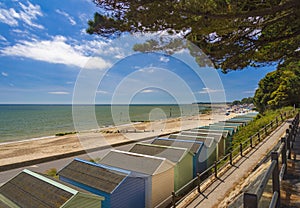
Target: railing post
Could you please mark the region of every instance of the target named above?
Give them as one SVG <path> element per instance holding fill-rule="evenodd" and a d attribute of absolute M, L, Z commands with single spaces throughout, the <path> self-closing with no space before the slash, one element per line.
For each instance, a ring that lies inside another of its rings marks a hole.
<path fill-rule="evenodd" d="M 240 144 L 240 154 L 242 158 L 243 156 L 243 147 L 241 142 Z"/>
<path fill-rule="evenodd" d="M 197 187 L 198 193 L 201 193 L 200 186 L 201 181 L 200 176 L 199 172 L 198 174 L 197 172 Z"/>
<path fill-rule="evenodd" d="M 253 148 L 253 139 L 251 135 L 250 138 L 250 147 Z"/>
<path fill-rule="evenodd" d="M 273 127 L 273 119 L 270 124 L 271 130 Z"/>
<path fill-rule="evenodd" d="M 258 199 L 256 194 L 246 193 L 244 193 L 243 202 L 243 207 L 246 208 L 258 208 Z"/>
<path fill-rule="evenodd" d="M 232 152 L 231 150 L 230 153 L 230 165 L 233 165 Z"/>
<path fill-rule="evenodd" d="M 267 136 L 267 124 L 264 128 L 265 132 L 265 136 Z"/>
<path fill-rule="evenodd" d="M 276 190 L 278 193 L 278 199 L 276 204 L 276 208 L 279 208 L 280 206 L 280 189 L 279 172 L 278 158 L 278 154 L 277 152 L 273 152 L 272 151 L 271 156 L 272 161 L 276 160 L 276 164 L 274 170 L 272 174 L 272 180 L 273 194 Z"/>
<path fill-rule="evenodd" d="M 175 208 L 176 208 L 176 196 L 175 192 L 172 192 L 172 207 Z"/>
<path fill-rule="evenodd" d="M 283 175 L 285 175 L 287 172 L 287 167 L 288 169 L 287 164 L 286 149 L 286 145 L 287 147 L 286 142 L 286 138 L 284 137 L 281 138 L 281 143 L 282 143 L 284 144 L 281 155 L 282 155 L 282 164 L 285 164 L 285 168 L 286 167 Z"/>
<path fill-rule="evenodd" d="M 291 136 L 290 131 L 289 129 L 286 129 L 286 134 L 287 142 L 286 140 L 287 146 L 287 151 L 289 151 L 288 158 L 289 159 L 291 159 L 291 153 L 290 138 L 290 134 Z"/>
<path fill-rule="evenodd" d="M 283 121 L 283 115 L 281 114 L 280 113 L 281 121 Z"/>
<path fill-rule="evenodd" d="M 215 161 L 214 164 L 215 177 L 218 178 L 218 175 L 217 170 L 218 172 L 217 167 L 217 161 Z"/>
<path fill-rule="evenodd" d="M 276 117 L 276 126 L 277 128 L 279 124 L 278 123 L 278 117 Z"/>
<path fill-rule="evenodd" d="M 260 134 L 259 130 L 257 134 L 259 142 L 261 141 Z"/>

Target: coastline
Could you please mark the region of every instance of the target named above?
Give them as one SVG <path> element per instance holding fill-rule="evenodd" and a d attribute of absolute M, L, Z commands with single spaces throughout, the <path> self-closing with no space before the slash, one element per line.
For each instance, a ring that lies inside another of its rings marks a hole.
<path fill-rule="evenodd" d="M 200 114 L 196 116 L 172 118 L 150 122 L 139 122 L 117 126 L 112 126 L 103 128 L 80 132 L 76 134 L 70 134 L 63 136 L 54 136 L 30 139 L 12 142 L 0 143 L 0 166 L 16 163 L 19 163 L 42 158 L 83 151 L 104 146 L 108 146 L 131 141 L 137 141 L 146 138 L 153 138 L 165 134 L 169 134 L 176 132 L 210 124 L 216 122 L 234 117 L 237 114 L 232 114 L 228 116 L 225 116 L 223 111 L 217 114 Z M 138 131 L 121 131 L 125 129 L 128 130 L 136 129 Z"/>

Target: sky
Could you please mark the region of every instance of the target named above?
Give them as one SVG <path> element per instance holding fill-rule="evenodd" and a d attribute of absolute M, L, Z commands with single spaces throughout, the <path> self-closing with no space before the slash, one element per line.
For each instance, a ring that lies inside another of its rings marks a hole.
<path fill-rule="evenodd" d="M 30 0 L 26 1 L 6 0 L 0 2 L 0 104 L 60 104 L 83 103 L 115 104 L 141 103 L 145 104 L 160 103 L 167 103 L 215 102 L 239 100 L 245 97 L 253 96 L 259 81 L 269 72 L 274 70 L 276 66 L 260 68 L 250 68 L 225 74 L 215 69 L 209 64 L 202 66 L 197 65 L 187 50 L 181 50 L 171 56 L 160 52 L 150 53 L 141 53 L 133 51 L 133 46 L 138 43 L 143 43 L 148 39 L 162 37 L 164 33 L 156 34 L 142 34 L 134 35 L 124 34 L 120 38 L 106 39 L 97 35 L 90 35 L 85 32 L 88 20 L 92 19 L 95 12 L 100 10 L 89 0 L 69 0 L 61 1 L 57 0 L 45 1 Z"/>

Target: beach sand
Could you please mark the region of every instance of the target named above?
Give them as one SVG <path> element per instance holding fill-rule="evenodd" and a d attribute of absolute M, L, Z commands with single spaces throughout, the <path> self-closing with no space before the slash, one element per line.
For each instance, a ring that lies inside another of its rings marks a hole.
<path fill-rule="evenodd" d="M 57 155 L 104 146 L 132 140 L 136 140 L 153 137 L 194 128 L 198 126 L 204 126 L 236 116 L 235 113 L 225 117 L 224 112 L 219 112 L 221 113 L 207 114 L 196 116 L 180 118 L 174 118 L 150 122 L 143 122 L 115 127 L 109 127 L 96 130 L 87 131 L 63 136 L 48 138 L 30 140 L 7 143 L 0 144 L 0 166 L 20 162 Z"/>

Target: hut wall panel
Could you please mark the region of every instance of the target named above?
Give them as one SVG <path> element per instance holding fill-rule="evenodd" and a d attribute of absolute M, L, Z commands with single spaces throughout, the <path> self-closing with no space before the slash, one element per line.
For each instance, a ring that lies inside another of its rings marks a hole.
<path fill-rule="evenodd" d="M 127 177 L 125 181 L 116 189 L 111 197 L 111 203 L 112 207 L 133 208 L 131 207 L 138 208 L 144 208 L 145 206 L 145 178 L 129 176 L 130 177 Z"/>

